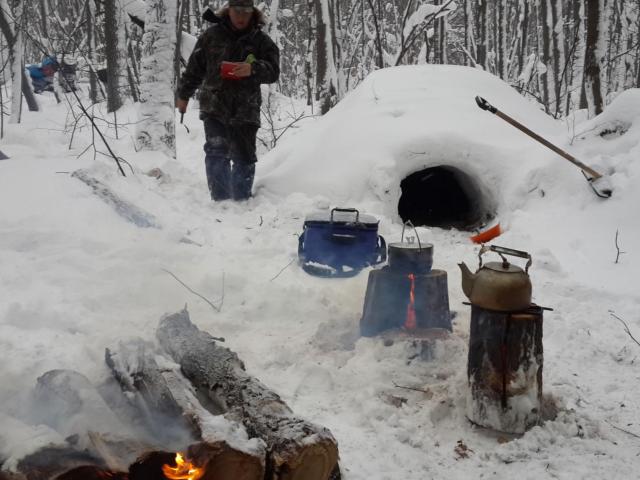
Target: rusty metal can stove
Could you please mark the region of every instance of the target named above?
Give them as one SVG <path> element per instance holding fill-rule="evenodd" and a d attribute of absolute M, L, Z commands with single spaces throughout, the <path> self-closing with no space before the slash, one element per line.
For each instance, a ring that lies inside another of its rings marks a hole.
<path fill-rule="evenodd" d="M 451 316 L 449 308 L 447 277 L 446 271 L 432 269 L 433 257 L 433 245 L 421 243 L 416 231 L 417 243 L 410 239 L 405 243 L 403 227 L 401 242 L 388 244 L 388 265 L 380 269 L 372 270 L 369 274 L 367 287 L 360 326 L 362 336 L 373 336 L 390 329 L 402 329 L 409 334 L 427 329 L 445 329 L 451 331 Z"/>

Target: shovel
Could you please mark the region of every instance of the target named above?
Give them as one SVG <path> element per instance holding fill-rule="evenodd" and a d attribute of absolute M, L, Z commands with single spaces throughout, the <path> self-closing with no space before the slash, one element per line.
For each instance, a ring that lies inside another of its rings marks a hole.
<path fill-rule="evenodd" d="M 499 110 L 482 97 L 476 95 L 475 100 L 480 108 L 496 115 L 518 129 L 547 147 L 580 168 L 585 178 L 596 195 L 602 198 L 610 198 L 612 194 L 612 188 L 604 176 L 563 150 L 548 141 L 514 119 Z"/>

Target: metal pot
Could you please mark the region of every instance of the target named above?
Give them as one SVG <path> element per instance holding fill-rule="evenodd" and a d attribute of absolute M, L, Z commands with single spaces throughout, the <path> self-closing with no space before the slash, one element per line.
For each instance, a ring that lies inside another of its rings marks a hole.
<path fill-rule="evenodd" d="M 433 262 L 433 245 L 429 243 L 424 244 L 420 242 L 417 232 L 414 226 L 417 242 L 415 242 L 413 237 L 409 237 L 405 242 L 404 233 L 405 228 L 403 227 L 401 242 L 397 243 L 390 243 L 388 246 L 388 258 L 389 266 L 392 270 L 410 274 L 410 273 L 422 275 L 427 274 L 431 271 Z M 407 224 L 413 227 L 408 221 Z"/>
<path fill-rule="evenodd" d="M 473 274 L 463 262 L 459 264 L 462 274 L 462 286 L 464 293 L 473 304 L 489 310 L 502 311 L 519 311 L 530 307 L 532 295 L 532 285 L 528 274 L 528 270 L 532 262 L 530 254 L 526 252 L 495 246 L 482 246 L 479 255 L 479 269 Z M 503 255 L 511 255 L 527 259 L 528 261 L 524 270 L 508 262 Z M 489 262 L 483 266 L 482 255 L 491 250 L 501 256 L 503 262 Z"/>

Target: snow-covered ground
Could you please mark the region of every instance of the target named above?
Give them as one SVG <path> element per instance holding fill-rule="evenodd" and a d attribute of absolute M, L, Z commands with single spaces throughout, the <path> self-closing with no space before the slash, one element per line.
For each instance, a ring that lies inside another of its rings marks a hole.
<path fill-rule="evenodd" d="M 345 480 L 506 478 L 633 479 L 640 468 L 640 348 L 610 311 L 625 321 L 640 341 L 640 295 L 635 277 L 640 271 L 640 188 L 640 108 L 640 90 L 625 91 L 599 118 L 580 123 L 552 121 L 494 77 L 468 68 L 423 66 L 391 69 L 374 74 L 327 116 L 292 130 L 259 162 L 255 197 L 243 204 L 210 202 L 204 178 L 202 129 L 195 110 L 184 117 L 190 133 L 178 125 L 178 160 L 170 160 L 156 152 L 136 153 L 124 127 L 113 147 L 136 169 L 136 175 L 120 178 L 112 160 L 90 151 L 77 158 L 90 142 L 90 131 L 76 132 L 71 151 L 65 128 L 67 108 L 43 96 L 44 113 L 25 113 L 23 125 L 8 125 L 0 149 L 11 158 L 0 163 L 0 414 L 9 416 L 0 429 L 0 460 L 18 456 L 56 437 L 56 433 L 38 425 L 40 415 L 29 409 L 29 397 L 38 376 L 54 368 L 75 369 L 100 385 L 109 375 L 104 363 L 104 349 L 127 337 L 141 336 L 152 341 L 159 317 L 188 305 L 192 321 L 215 336 L 224 336 L 252 373 L 282 396 L 295 412 L 331 429 L 338 441 Z M 321 279 L 307 275 L 296 265 L 297 241 L 306 214 L 332 206 L 355 207 L 380 219 L 380 232 L 390 241 L 399 240 L 402 224 L 396 213 L 400 181 L 407 173 L 437 164 L 454 165 L 475 176 L 495 198 L 499 219 L 506 231 L 495 243 L 531 252 L 534 262 L 531 271 L 535 302 L 555 309 L 545 314 L 544 393 L 561 410 L 556 418 L 514 439 L 473 427 L 466 419 L 466 359 L 470 309 L 464 305 L 457 262 L 475 265 L 477 250 L 465 232 L 421 228 L 421 237 L 435 244 L 435 267 L 448 270 L 451 309 L 456 312 L 453 336 L 438 345 L 435 360 L 422 361 L 409 342 L 385 346 L 379 338 L 359 338 L 359 323 L 367 280 L 367 271 L 348 279 Z M 475 105 L 477 93 L 588 163 L 607 171 L 615 191 L 611 200 L 596 199 L 575 167 Z M 69 173 L 83 167 L 123 198 L 154 216 L 160 228 L 140 228 L 125 220 Z M 224 304 L 219 314 L 164 271 L 169 270 L 193 289 L 214 301 L 224 291 Z M 38 434 L 30 440 L 17 434 L 16 420 L 32 425 Z M 118 114 L 119 122 L 135 121 L 132 107 Z M 166 175 L 158 180 L 142 173 L 159 166 Z M 470 449 L 465 459 L 454 450 L 460 441 Z M 622 254 L 616 264 L 616 230 Z M 394 388 L 394 383 L 425 391 Z M 400 407 L 392 397 L 407 399 Z"/>

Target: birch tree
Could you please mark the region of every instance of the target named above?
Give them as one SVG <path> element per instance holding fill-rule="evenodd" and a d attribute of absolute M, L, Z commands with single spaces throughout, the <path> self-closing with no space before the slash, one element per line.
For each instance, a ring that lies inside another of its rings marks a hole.
<path fill-rule="evenodd" d="M 141 80 L 139 114 L 140 118 L 137 129 L 136 138 L 140 149 L 147 150 L 157 150 L 162 151 L 172 158 L 176 158 L 175 135 L 175 103 L 174 96 L 176 81 L 174 70 L 175 55 L 179 54 L 176 48 L 176 22 L 178 7 L 176 0 L 148 0 L 147 14 L 145 20 L 145 32 L 143 38 L 143 57 L 141 63 Z"/>

